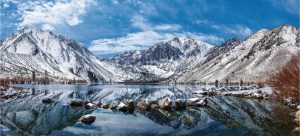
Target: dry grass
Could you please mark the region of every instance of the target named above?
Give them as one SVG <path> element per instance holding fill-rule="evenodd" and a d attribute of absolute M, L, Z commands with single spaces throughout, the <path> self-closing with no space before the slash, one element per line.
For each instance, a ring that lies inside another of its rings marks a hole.
<path fill-rule="evenodd" d="M 284 98 L 288 97 L 292 97 L 293 101 L 299 103 L 299 87 L 300 83 L 299 77 L 300 59 L 300 53 L 297 54 L 299 55 L 294 56 L 288 64 L 283 68 L 277 74 L 273 76 L 269 82 L 270 85 L 273 86 L 274 91 L 276 96 L 280 99 L 282 100 Z"/>

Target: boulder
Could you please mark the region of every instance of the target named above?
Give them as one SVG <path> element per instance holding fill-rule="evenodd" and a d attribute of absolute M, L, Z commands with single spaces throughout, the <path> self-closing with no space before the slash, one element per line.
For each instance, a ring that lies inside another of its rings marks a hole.
<path fill-rule="evenodd" d="M 89 115 L 85 115 L 81 116 L 79 120 L 83 123 L 86 124 L 91 124 L 95 121 L 96 117 L 96 116 L 88 114 Z"/>
<path fill-rule="evenodd" d="M 147 104 L 145 100 L 142 100 L 137 103 L 137 108 L 143 111 L 145 111 L 149 110 L 149 106 Z"/>
<path fill-rule="evenodd" d="M 268 99 L 269 97 L 270 96 L 266 93 L 264 93 L 263 96 L 264 99 Z"/>
<path fill-rule="evenodd" d="M 128 108 L 128 111 L 133 112 L 135 108 L 135 104 L 133 100 L 129 100 L 126 104 Z"/>
<path fill-rule="evenodd" d="M 116 109 L 123 112 L 127 112 L 128 109 L 127 105 L 122 102 L 121 102 L 117 105 Z"/>
<path fill-rule="evenodd" d="M 102 104 L 101 101 L 94 101 L 93 104 L 94 104 L 98 107 L 101 107 Z"/>
<path fill-rule="evenodd" d="M 50 98 L 44 98 L 43 100 L 42 98 L 42 103 L 46 104 L 50 104 L 55 101 Z"/>
<path fill-rule="evenodd" d="M 100 106 L 104 109 L 108 109 L 110 106 L 110 104 L 106 103 L 104 103 Z"/>
<path fill-rule="evenodd" d="M 192 98 L 188 99 L 187 105 L 190 106 L 205 106 L 207 103 L 207 98 L 201 98 L 203 99 L 199 98 Z"/>
<path fill-rule="evenodd" d="M 258 93 L 253 93 L 252 96 L 253 98 L 258 99 L 263 99 L 263 95 Z"/>
<path fill-rule="evenodd" d="M 92 103 L 87 103 L 85 106 L 86 109 L 91 109 L 96 108 L 96 105 Z"/>
<path fill-rule="evenodd" d="M 109 109 L 113 109 L 112 110 L 117 108 L 118 104 L 119 103 L 115 101 L 111 103 L 109 107 Z"/>
<path fill-rule="evenodd" d="M 175 104 L 175 109 L 178 110 L 186 109 L 186 100 L 180 99 L 176 99 Z"/>
<path fill-rule="evenodd" d="M 160 107 L 156 104 L 154 103 L 149 106 L 153 109 L 159 108 Z"/>
<path fill-rule="evenodd" d="M 172 104 L 172 102 L 170 98 L 168 97 L 166 97 L 158 101 L 158 104 L 161 109 L 168 110 L 171 108 Z"/>
<path fill-rule="evenodd" d="M 300 110 L 298 110 L 295 115 L 295 118 L 298 119 L 300 118 Z"/>
<path fill-rule="evenodd" d="M 70 106 L 73 107 L 79 107 L 83 106 L 83 101 L 80 99 L 72 99 L 70 103 Z"/>
<path fill-rule="evenodd" d="M 205 98 L 203 99 L 202 99 L 198 102 L 196 102 L 196 105 L 199 106 L 203 106 L 207 105 L 207 99 Z"/>
<path fill-rule="evenodd" d="M 262 90 L 258 90 L 257 92 L 258 94 L 262 94 Z"/>

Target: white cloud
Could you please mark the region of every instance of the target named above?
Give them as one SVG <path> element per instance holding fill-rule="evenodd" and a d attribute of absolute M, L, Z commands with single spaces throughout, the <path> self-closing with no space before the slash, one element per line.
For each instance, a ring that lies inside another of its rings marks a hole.
<path fill-rule="evenodd" d="M 220 27 L 223 32 L 224 30 L 224 33 L 228 33 L 238 35 L 242 37 L 244 37 L 248 36 L 253 33 L 251 29 L 247 27 L 240 25 L 236 25 L 232 27 L 226 27 L 222 26 Z"/>
<path fill-rule="evenodd" d="M 157 30 L 168 31 L 168 30 L 172 31 L 176 31 L 182 28 L 180 25 L 176 24 L 160 24 L 162 25 L 158 25 L 154 27 L 156 31 Z"/>
<path fill-rule="evenodd" d="M 132 24 L 132 26 L 141 30 L 146 31 L 176 31 L 182 28 L 182 26 L 178 24 L 163 24 L 153 25 L 150 23 L 149 23 L 147 19 L 140 15 L 134 15 L 131 20 Z"/>
<path fill-rule="evenodd" d="M 18 5 L 18 12 L 21 16 L 20 21 L 22 21 L 18 24 L 19 28 L 26 26 L 39 25 L 41 25 L 43 29 L 44 28 L 53 29 L 58 25 L 66 25 L 74 26 L 79 24 L 83 22 L 84 21 L 80 18 L 87 13 L 86 12 L 87 8 L 95 4 L 94 0 L 59 0 L 55 2 L 49 2 L 37 1 L 33 2 L 31 1 L 19 4 Z"/>
<path fill-rule="evenodd" d="M 242 37 L 246 37 L 253 33 L 251 29 L 250 28 L 239 24 L 227 26 L 219 24 L 214 23 L 213 21 L 205 20 L 198 20 L 194 23 L 201 25 L 205 25 L 210 27 L 221 32 L 222 33 L 228 34 L 232 34 Z"/>
<path fill-rule="evenodd" d="M 268 2 L 270 2 L 272 6 L 279 9 L 284 10 L 292 14 L 299 15 L 299 0 L 268 0 Z"/>
<path fill-rule="evenodd" d="M 163 41 L 170 40 L 175 37 L 187 36 L 197 40 L 203 41 L 211 43 L 219 43 L 225 40 L 222 40 L 224 39 L 211 35 L 209 35 L 198 33 L 199 34 L 187 32 L 179 33 L 164 33 L 152 31 L 144 31 L 142 32 L 132 33 L 127 35 L 123 37 L 110 39 L 103 39 L 95 40 L 91 42 L 91 46 L 89 48 L 90 51 L 97 55 L 102 55 L 115 53 L 119 53 L 132 50 L 142 50 L 148 48 L 156 43 Z"/>
<path fill-rule="evenodd" d="M 148 22 L 143 16 L 139 15 L 134 15 L 131 20 L 132 24 L 133 27 L 143 30 L 143 31 L 147 31 L 152 29 L 150 24 Z"/>

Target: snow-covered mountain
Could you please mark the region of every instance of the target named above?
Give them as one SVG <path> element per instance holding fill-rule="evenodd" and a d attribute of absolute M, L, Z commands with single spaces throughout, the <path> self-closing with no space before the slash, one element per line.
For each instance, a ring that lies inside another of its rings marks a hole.
<path fill-rule="evenodd" d="M 146 50 L 140 51 L 129 51 L 110 59 L 101 60 L 97 59 L 94 55 L 83 46 L 70 39 L 56 35 L 49 31 L 44 31 L 27 28 L 15 33 L 9 37 L 0 42 L 0 77 L 7 77 L 23 75 L 31 75 L 32 70 L 41 75 L 47 74 L 53 78 L 60 79 L 83 79 L 91 81 L 113 81 L 118 82 L 127 81 L 138 82 L 145 81 L 158 82 L 156 81 L 189 83 L 194 82 L 213 82 L 216 80 L 223 82 L 228 79 L 233 83 L 242 79 L 247 82 L 256 82 L 265 81 L 289 62 L 293 55 L 300 51 L 299 42 L 299 29 L 288 25 L 282 25 L 271 30 L 263 29 L 247 37 L 244 41 L 234 38 L 228 40 L 218 46 L 213 46 L 207 43 L 195 40 L 188 37 L 177 37 L 168 41 L 161 42 Z"/>
<path fill-rule="evenodd" d="M 173 39 L 168 41 L 164 41 L 156 44 L 152 47 L 146 50 L 142 51 L 132 51 L 121 54 L 113 58 L 109 61 L 117 67 L 125 71 L 130 75 L 131 79 L 127 80 L 148 81 L 161 81 L 168 78 L 173 75 L 175 71 L 183 67 L 186 69 L 185 65 L 191 62 L 201 60 L 206 53 L 207 53 L 209 49 L 213 47 L 212 45 L 199 41 L 197 41 L 188 37 L 177 37 Z"/>
<path fill-rule="evenodd" d="M 290 60 L 293 55 L 300 51 L 299 44 L 299 30 L 292 26 L 286 25 L 282 25 L 272 30 L 268 30 L 264 29 L 257 32 L 251 35 L 245 40 L 239 44 L 232 46 L 226 50 L 220 53 L 211 53 L 215 51 L 210 51 L 205 55 L 206 59 L 205 63 L 198 63 L 198 67 L 179 76 L 176 80 L 178 82 L 212 82 L 216 80 L 223 81 L 227 79 L 231 81 L 238 81 L 241 79 L 245 81 L 252 82 L 266 81 L 270 76 L 275 73 L 287 64 Z"/>
<path fill-rule="evenodd" d="M 116 75 L 119 73 L 113 66 L 99 60 L 89 51 L 83 46 L 79 44 L 73 40 L 60 36 L 56 35 L 49 31 L 45 31 L 28 28 L 25 28 L 18 32 L 13 34 L 9 37 L 0 42 L 0 75 L 5 77 L 10 76 L 20 76 L 20 74 L 26 75 L 30 75 L 33 70 L 38 74 L 45 73 L 52 77 L 56 77 L 58 79 L 82 79 L 90 81 L 119 81 L 123 79 Z"/>

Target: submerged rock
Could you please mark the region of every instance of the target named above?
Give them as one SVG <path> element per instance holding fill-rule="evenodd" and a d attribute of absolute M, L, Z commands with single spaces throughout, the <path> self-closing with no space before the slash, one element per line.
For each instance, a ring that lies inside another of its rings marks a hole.
<path fill-rule="evenodd" d="M 88 114 L 89 115 L 85 115 L 81 116 L 79 120 L 83 123 L 86 124 L 91 124 L 95 121 L 96 117 L 96 116 Z"/>
<path fill-rule="evenodd" d="M 41 100 L 43 101 L 42 102 L 45 104 L 50 104 L 55 101 L 50 98 L 45 98 Z"/>

